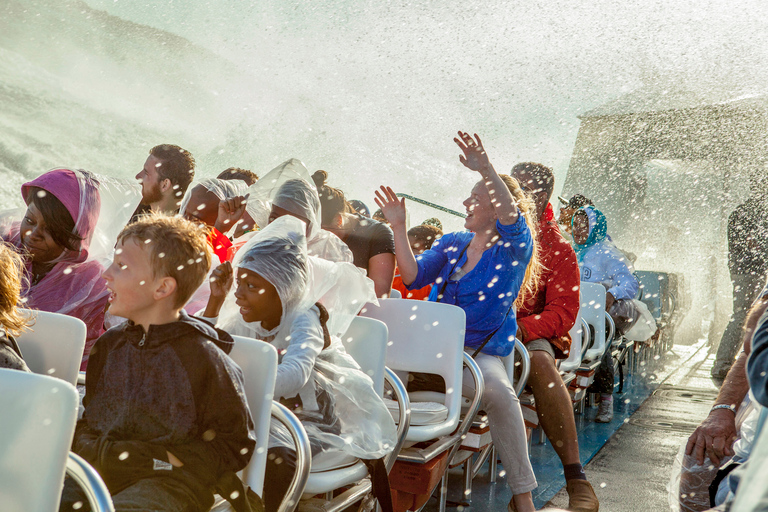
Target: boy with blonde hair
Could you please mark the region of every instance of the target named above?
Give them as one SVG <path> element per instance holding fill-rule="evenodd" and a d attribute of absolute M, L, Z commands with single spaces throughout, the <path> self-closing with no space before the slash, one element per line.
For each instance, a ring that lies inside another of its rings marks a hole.
<path fill-rule="evenodd" d="M 253 425 L 243 392 L 242 372 L 228 356 L 234 344 L 232 337 L 201 320 L 188 316 L 181 308 L 206 277 L 212 258 L 203 231 L 183 218 L 151 214 L 126 227 L 118 237 L 114 262 L 103 274 L 110 292 L 110 313 L 129 319 L 100 336 L 93 349 L 86 376 L 85 412 L 76 429 L 72 449 L 95 467 L 111 491 L 116 510 L 209 511 L 221 482 L 233 482 L 234 473 L 247 465 L 254 447 Z M 87 500 L 74 483 L 66 481 L 61 510 L 87 510 Z"/>

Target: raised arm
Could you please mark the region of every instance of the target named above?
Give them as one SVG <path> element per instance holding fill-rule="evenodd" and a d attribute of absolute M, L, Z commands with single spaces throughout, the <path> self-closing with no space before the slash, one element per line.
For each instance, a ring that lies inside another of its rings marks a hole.
<path fill-rule="evenodd" d="M 478 172 L 483 178 L 487 187 L 499 221 L 503 225 L 516 224 L 518 216 L 518 208 L 513 196 L 490 162 L 478 135 L 474 133 L 474 140 L 468 133 L 459 131 L 459 138 L 453 138 L 464 154 L 459 157 L 461 163 L 471 170 Z"/>
<path fill-rule="evenodd" d="M 398 199 L 393 190 L 389 187 L 382 186 L 376 192 L 375 201 L 390 224 L 394 235 L 395 245 L 395 254 L 398 267 L 403 282 L 406 286 L 411 284 L 416 279 L 418 272 L 418 265 L 411 249 L 408 238 L 406 224 L 406 218 L 405 199 Z"/>

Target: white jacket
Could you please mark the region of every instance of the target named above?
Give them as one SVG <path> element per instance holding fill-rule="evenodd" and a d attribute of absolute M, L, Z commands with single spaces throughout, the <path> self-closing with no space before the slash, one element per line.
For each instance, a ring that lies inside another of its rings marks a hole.
<path fill-rule="evenodd" d="M 588 249 L 580 264 L 581 274 L 581 281 L 603 284 L 615 299 L 634 299 L 639 289 L 639 283 L 633 274 L 634 268 L 623 253 L 611 242 L 604 240 L 596 243 Z"/>

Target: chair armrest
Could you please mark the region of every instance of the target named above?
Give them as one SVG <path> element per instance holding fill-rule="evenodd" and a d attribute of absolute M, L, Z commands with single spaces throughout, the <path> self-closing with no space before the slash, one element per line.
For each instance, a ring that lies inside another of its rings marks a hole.
<path fill-rule="evenodd" d="M 78 375 L 77 381 L 77 385 L 83 385 L 84 387 L 86 380 L 86 372 L 84 371 L 80 371 Z"/>
<path fill-rule="evenodd" d="M 517 382 L 513 384 L 514 389 L 517 396 L 520 397 L 527 383 L 530 373 L 531 363 L 529 354 L 523 343 L 519 340 L 515 339 L 514 349 L 520 355 L 522 360 L 521 365 L 521 375 Z"/>
<path fill-rule="evenodd" d="M 606 340 L 606 347 L 610 347 L 615 337 L 616 331 L 615 323 L 610 315 L 605 311 L 605 318 L 609 328 L 608 333 Z"/>
<path fill-rule="evenodd" d="M 73 479 L 80 487 L 84 492 L 93 512 L 113 512 L 115 511 L 111 496 L 103 480 L 98 473 L 90 464 L 77 454 L 70 452 L 67 460 L 66 469 L 66 475 Z"/>
<path fill-rule="evenodd" d="M 385 457 L 385 465 L 388 473 L 391 470 L 405 441 L 410 424 L 410 402 L 407 391 L 399 377 L 389 368 L 385 367 L 385 381 L 392 387 L 399 409 L 399 421 L 397 427 L 397 439 L 396 444 L 392 452 Z"/>
<path fill-rule="evenodd" d="M 583 333 L 581 355 L 581 360 L 583 361 L 585 357 L 586 353 L 589 349 L 594 341 L 589 326 L 588 322 L 583 318 L 581 318 Z"/>
<path fill-rule="evenodd" d="M 296 470 L 292 481 L 278 509 L 278 512 L 292 512 L 297 508 L 308 479 L 311 467 L 311 451 L 309 439 L 299 419 L 283 405 L 273 400 L 271 412 L 271 416 L 284 425 L 289 431 L 293 439 L 296 450 Z"/>

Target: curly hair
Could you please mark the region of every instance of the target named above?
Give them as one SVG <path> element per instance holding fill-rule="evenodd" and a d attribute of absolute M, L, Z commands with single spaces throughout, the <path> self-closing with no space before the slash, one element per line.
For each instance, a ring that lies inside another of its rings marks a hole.
<path fill-rule="evenodd" d="M 24 275 L 24 265 L 22 257 L 8 244 L 0 241 L 0 327 L 4 328 L 8 334 L 15 336 L 27 329 L 31 323 L 31 319 L 20 313 L 18 307 L 21 300 L 21 292 Z"/>
<path fill-rule="evenodd" d="M 526 269 L 520 292 L 515 302 L 515 306 L 519 308 L 528 299 L 534 297 L 538 291 L 540 277 L 544 269 L 540 259 L 540 249 L 537 234 L 538 229 L 536 216 L 536 207 L 533 201 L 524 193 L 519 184 L 513 177 L 505 174 L 499 174 L 500 177 L 510 191 L 516 203 L 528 226 L 531 236 L 533 244 L 533 251 L 531 259 Z"/>
<path fill-rule="evenodd" d="M 259 178 L 257 174 L 249 170 L 236 167 L 230 167 L 220 173 L 217 177 L 217 179 L 230 180 L 242 180 L 249 186 L 254 184 Z"/>
<path fill-rule="evenodd" d="M 210 245 L 207 240 L 208 230 L 179 216 L 171 217 L 161 213 L 150 213 L 124 228 L 118 236 L 118 243 L 123 243 L 127 240 L 133 240 L 146 246 L 150 252 L 150 264 L 154 276 L 173 277 L 177 286 L 174 307 L 183 307 L 205 280 L 211 265 L 212 258 Z"/>

